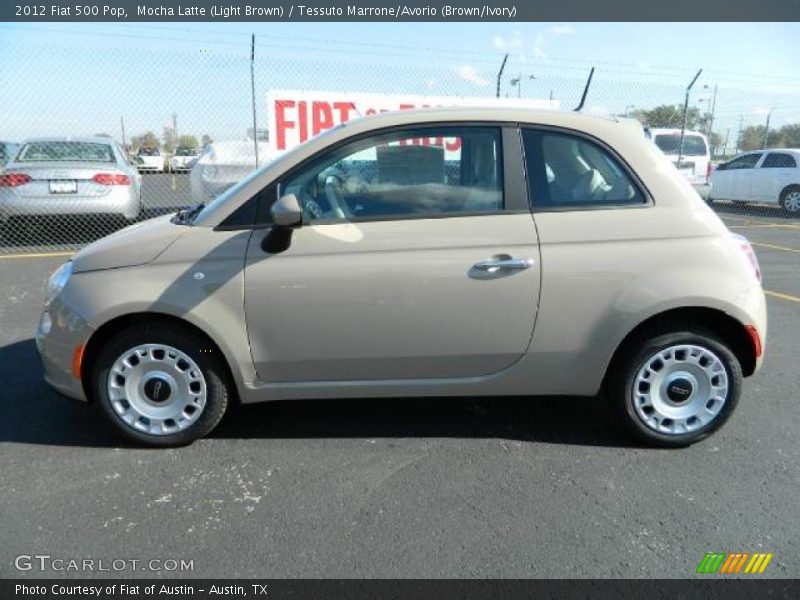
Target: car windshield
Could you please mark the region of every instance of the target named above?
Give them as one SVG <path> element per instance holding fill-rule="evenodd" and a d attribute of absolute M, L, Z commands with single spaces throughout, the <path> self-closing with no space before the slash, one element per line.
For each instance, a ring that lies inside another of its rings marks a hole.
<path fill-rule="evenodd" d="M 160 154 L 158 148 L 150 147 L 143 147 L 138 150 L 138 156 L 159 156 Z"/>
<path fill-rule="evenodd" d="M 175 156 L 195 156 L 199 153 L 196 148 L 188 147 L 178 147 L 175 152 Z"/>
<path fill-rule="evenodd" d="M 684 156 L 703 156 L 707 154 L 707 150 L 705 141 L 700 135 L 685 134 L 683 141 L 683 151 L 680 153 Z M 654 142 L 666 155 L 679 155 L 680 133 L 674 134 L 660 134 L 655 136 Z"/>
<path fill-rule="evenodd" d="M 19 162 L 58 161 L 105 162 L 115 162 L 114 154 L 110 145 L 101 143 L 61 141 L 43 141 L 25 144 L 15 161 Z"/>

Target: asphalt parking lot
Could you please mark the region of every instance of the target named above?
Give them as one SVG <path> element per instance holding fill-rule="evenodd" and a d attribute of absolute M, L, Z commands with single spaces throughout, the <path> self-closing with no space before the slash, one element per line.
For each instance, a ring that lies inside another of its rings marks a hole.
<path fill-rule="evenodd" d="M 43 381 L 33 339 L 45 278 L 65 257 L 0 255 L 0 382 L 0 456 L 4 492 L 0 498 L 3 532 L 0 577 L 82 576 L 74 572 L 18 572 L 13 564 L 16 555 L 42 553 L 61 558 L 193 560 L 194 570 L 172 575 L 218 577 L 689 577 L 706 552 L 771 552 L 775 555 L 764 577 L 800 577 L 800 520 L 796 519 L 800 466 L 797 351 L 800 334 L 800 223 L 769 209 L 748 210 L 722 205 L 717 208 L 730 228 L 751 238 L 761 262 L 769 306 L 769 335 L 765 367 L 746 382 L 743 398 L 731 421 L 712 438 L 683 451 L 653 450 L 632 445 L 619 433 L 601 400 L 568 398 L 329 401 L 263 404 L 239 409 L 210 437 L 181 450 L 144 450 L 121 445 L 93 410 L 58 398 Z M 125 571 L 99 575 L 150 576 L 149 572 Z"/>

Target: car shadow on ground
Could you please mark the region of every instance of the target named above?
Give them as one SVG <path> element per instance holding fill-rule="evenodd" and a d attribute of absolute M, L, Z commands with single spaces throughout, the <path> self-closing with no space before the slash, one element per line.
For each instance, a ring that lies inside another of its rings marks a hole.
<path fill-rule="evenodd" d="M 560 397 L 534 398 L 463 398 L 414 398 L 282 401 L 236 407 L 209 437 L 219 439 L 378 438 L 498 438 L 518 441 L 591 446 L 636 447 L 619 428 L 605 402 L 599 398 Z M 97 410 L 59 396 L 46 384 L 33 340 L 29 339 L 0 347 L 0 379 L 3 383 L 0 395 L 0 442 L 40 445 L 110 448 L 135 446 L 125 442 L 111 430 Z"/>

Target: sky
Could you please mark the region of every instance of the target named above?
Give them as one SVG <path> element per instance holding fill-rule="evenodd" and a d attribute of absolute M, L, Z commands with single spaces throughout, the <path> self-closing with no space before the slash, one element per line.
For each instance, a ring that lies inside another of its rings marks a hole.
<path fill-rule="evenodd" d="M 501 82 L 501 94 L 526 98 L 555 98 L 565 110 L 577 105 L 590 67 L 597 68 L 585 110 L 600 114 L 616 114 L 666 103 L 682 104 L 686 87 L 699 69 L 704 69 L 691 93 L 690 105 L 708 111 L 716 85 L 715 132 L 735 138 L 739 125 L 763 124 L 769 112 L 771 126 L 800 121 L 800 72 L 796 65 L 800 41 L 800 23 L 162 23 L 0 23 L 1 85 L 0 90 L 0 139 L 16 141 L 32 135 L 108 133 L 121 140 L 120 117 L 124 118 L 127 136 L 153 130 L 158 134 L 177 115 L 179 133 L 209 134 L 216 139 L 243 138 L 252 122 L 250 98 L 250 34 L 256 34 L 256 103 L 259 127 L 266 126 L 266 92 L 271 89 L 294 89 L 493 97 L 500 64 L 506 52 L 510 55 Z"/>

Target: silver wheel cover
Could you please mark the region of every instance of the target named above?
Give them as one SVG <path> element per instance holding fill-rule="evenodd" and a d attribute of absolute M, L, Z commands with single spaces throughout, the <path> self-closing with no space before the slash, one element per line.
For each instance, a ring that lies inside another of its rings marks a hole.
<path fill-rule="evenodd" d="M 650 429 L 661 434 L 680 435 L 696 431 L 716 419 L 728 398 L 729 388 L 729 377 L 721 359 L 709 349 L 696 345 L 682 344 L 668 347 L 654 354 L 643 363 L 634 380 L 632 393 L 634 409 L 639 419 Z"/>
<path fill-rule="evenodd" d="M 786 210 L 792 212 L 796 212 L 800 211 L 800 191 L 795 190 L 790 192 L 785 196 L 784 201 L 784 206 Z"/>
<path fill-rule="evenodd" d="M 175 348 L 161 344 L 142 344 L 123 352 L 112 365 L 107 381 L 108 399 L 113 410 L 123 422 L 136 431 L 156 436 L 172 434 L 186 429 L 196 422 L 205 408 L 207 396 L 207 386 L 202 371 L 192 358 Z"/>

